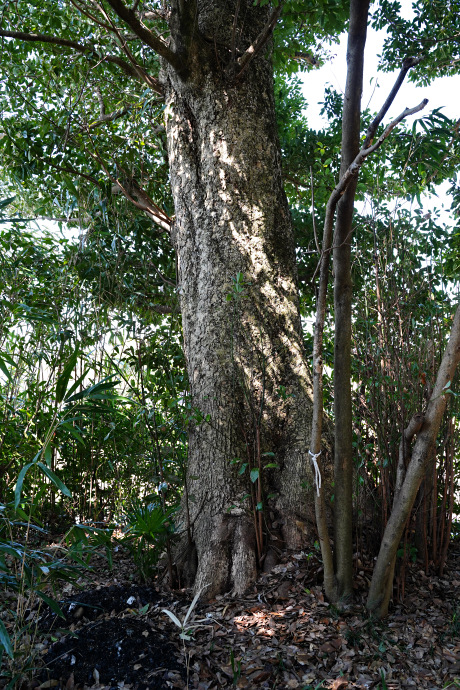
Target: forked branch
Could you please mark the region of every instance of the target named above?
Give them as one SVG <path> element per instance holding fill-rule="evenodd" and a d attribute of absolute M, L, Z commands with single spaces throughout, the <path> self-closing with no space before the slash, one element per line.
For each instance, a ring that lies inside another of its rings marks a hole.
<path fill-rule="evenodd" d="M 321 451 L 322 421 L 324 412 L 323 405 L 323 339 L 330 258 L 331 254 L 334 218 L 337 205 L 352 179 L 356 178 L 366 158 L 380 147 L 400 121 L 424 108 L 428 101 L 424 99 L 419 105 L 411 109 L 406 109 L 394 120 L 390 123 L 374 144 L 371 143 L 379 125 L 399 90 L 408 71 L 418 61 L 410 59 L 405 61 L 393 88 L 380 111 L 369 128 L 364 144 L 331 194 L 327 204 L 323 232 L 322 252 L 319 264 L 320 274 L 318 292 L 313 351 L 313 405 L 310 453 L 318 479 L 315 494 L 315 508 L 318 532 L 324 567 L 324 583 L 326 594 L 331 601 L 337 599 L 337 592 L 331 547 L 327 528 L 324 490 L 320 485 L 322 467 L 320 455 Z"/>
<path fill-rule="evenodd" d="M 120 0 L 107 0 L 107 2 L 120 19 L 122 19 L 131 29 L 135 34 L 140 39 L 168 62 L 176 69 L 180 70 L 183 66 L 181 57 L 176 53 L 170 49 L 166 43 L 152 32 L 138 17 L 135 11 L 127 6 Z"/>

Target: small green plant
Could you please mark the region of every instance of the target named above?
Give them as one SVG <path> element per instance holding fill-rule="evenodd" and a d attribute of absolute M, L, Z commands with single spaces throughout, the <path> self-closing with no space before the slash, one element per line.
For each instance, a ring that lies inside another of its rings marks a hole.
<path fill-rule="evenodd" d="M 153 577 L 159 558 L 173 532 L 173 525 L 172 518 L 175 508 L 171 508 L 164 513 L 163 506 L 132 498 L 125 513 L 125 518 L 127 525 L 126 532 L 120 543 L 126 546 L 132 555 L 136 566 L 142 579 L 147 582 Z"/>
<path fill-rule="evenodd" d="M 362 634 L 361 630 L 353 628 L 347 628 L 344 634 L 344 636 L 350 646 L 354 648 L 360 648 L 362 641 Z"/>
<path fill-rule="evenodd" d="M 242 272 L 238 272 L 235 277 L 232 277 L 232 284 L 230 292 L 226 296 L 226 301 L 233 301 L 237 302 L 246 296 L 247 289 L 251 284 L 250 282 L 246 281 Z"/>
<path fill-rule="evenodd" d="M 191 616 L 201 594 L 209 585 L 209 583 L 199 589 L 197 593 L 196 593 L 182 622 L 178 618 L 174 613 L 167 609 L 162 609 L 162 612 L 168 615 L 173 622 L 180 630 L 179 638 L 183 641 L 191 641 L 193 629 L 202 625 L 202 621 L 194 623 L 187 624 Z"/>
<path fill-rule="evenodd" d="M 236 660 L 234 654 L 233 650 L 230 650 L 230 663 L 232 671 L 233 677 L 233 686 L 236 687 L 239 680 L 241 676 L 241 660 Z"/>
<path fill-rule="evenodd" d="M 397 557 L 403 559 L 407 556 L 411 560 L 412 564 L 417 562 L 418 553 L 418 549 L 414 546 L 410 546 L 407 553 L 407 548 L 405 547 L 398 549 L 397 553 Z"/>
<path fill-rule="evenodd" d="M 450 632 L 453 638 L 454 637 L 460 636 L 460 605 L 457 605 L 452 615 L 450 626 Z"/>
<path fill-rule="evenodd" d="M 82 565 L 88 566 L 92 555 L 103 546 L 110 570 L 113 564 L 113 528 L 96 528 L 91 525 L 78 524 L 72 526 L 65 535 L 65 541 L 69 549 L 69 556 Z"/>
<path fill-rule="evenodd" d="M 388 687 L 385 680 L 385 673 L 383 669 L 381 669 L 380 672 L 381 682 L 378 687 L 379 687 L 379 690 L 388 690 Z"/>
<path fill-rule="evenodd" d="M 186 660 L 187 682 L 187 689 L 189 686 L 190 660 L 190 654 L 186 653 L 185 643 L 191 640 L 193 635 L 193 630 L 203 625 L 203 621 L 198 621 L 193 623 L 189 622 L 191 616 L 201 594 L 210 584 L 206 584 L 205 586 L 201 587 L 195 595 L 182 622 L 179 619 L 173 612 L 167 609 L 162 609 L 162 612 L 166 614 L 173 622 L 179 630 L 179 637 L 182 641 L 184 654 Z"/>
<path fill-rule="evenodd" d="M 0 667 L 3 661 L 2 673 L 8 680 L 7 689 L 20 686 L 23 680 L 35 670 L 35 651 L 33 640 L 36 633 L 36 622 L 41 608 L 45 603 L 57 617 L 65 618 L 57 601 L 49 594 L 54 592 L 56 583 L 74 581 L 81 575 L 83 562 L 79 557 L 73 558 L 72 550 L 64 547 L 50 549 L 43 544 L 46 533 L 42 526 L 32 523 L 30 516 L 34 511 L 33 500 L 30 506 L 29 515 L 24 511 L 25 503 L 17 507 L 13 502 L 0 505 L 0 598 L 2 602 L 0 610 L 6 613 L 5 623 L 0 619 Z M 38 616 L 31 618 L 30 614 L 31 610 L 36 610 Z M 75 565 L 72 560 L 80 561 Z M 12 600 L 11 591 L 15 596 Z"/>

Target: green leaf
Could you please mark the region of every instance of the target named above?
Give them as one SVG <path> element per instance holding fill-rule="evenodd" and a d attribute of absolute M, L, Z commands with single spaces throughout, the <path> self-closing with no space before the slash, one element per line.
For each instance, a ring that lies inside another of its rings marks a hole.
<path fill-rule="evenodd" d="M 84 447 L 85 443 L 81 434 L 75 427 L 71 424 L 67 422 L 61 422 L 58 427 L 58 428 L 62 428 L 66 430 L 80 443 L 81 443 Z"/>
<path fill-rule="evenodd" d="M 74 382 L 67 392 L 67 397 L 65 402 L 67 403 L 70 397 L 82 382 L 85 378 L 90 370 L 90 366 L 86 368 L 82 375 Z"/>
<path fill-rule="evenodd" d="M 15 498 L 14 505 L 17 510 L 20 502 L 23 484 L 24 479 L 27 472 L 35 463 L 34 460 L 23 467 L 19 473 L 15 488 L 14 493 Z M 39 455 L 38 453 L 35 457 L 37 458 Z"/>
<path fill-rule="evenodd" d="M 12 546 L 5 544 L 0 544 L 0 552 L 7 554 L 15 558 L 22 560 L 24 557 L 24 552 L 22 548 L 15 548 Z"/>
<path fill-rule="evenodd" d="M 11 359 L 11 358 L 2 353 L 2 355 L 0 355 L 0 369 L 8 380 L 13 383 L 13 378 L 10 373 L 6 365 L 6 361 L 10 361 L 8 362 L 13 365 L 16 366 L 14 362 Z"/>
<path fill-rule="evenodd" d="M 108 378 L 113 378 L 113 376 L 106 378 L 99 382 L 70 397 L 65 400 L 66 404 L 87 398 L 97 400 L 109 400 L 118 399 L 119 396 L 112 390 L 120 381 L 107 381 Z"/>
<path fill-rule="evenodd" d="M 251 482 L 254 483 L 259 479 L 259 469 L 257 468 L 255 468 L 251 470 L 250 475 Z"/>
<path fill-rule="evenodd" d="M 62 180 L 65 186 L 75 198 L 76 199 L 80 198 L 77 190 L 73 182 L 69 176 L 65 175 L 62 175 Z"/>
<path fill-rule="evenodd" d="M 69 380 L 72 373 L 76 365 L 78 358 L 79 353 L 77 349 L 70 357 L 62 372 L 57 381 L 56 386 L 56 400 L 59 404 L 64 398 Z"/>
<path fill-rule="evenodd" d="M 169 616 L 169 617 L 179 629 L 182 629 L 182 624 L 175 614 L 172 612 L 166 609 L 162 609 L 162 612 Z"/>
<path fill-rule="evenodd" d="M 58 603 L 54 600 L 40 591 L 36 591 L 37 596 L 41 598 L 51 609 L 55 614 L 64 619 L 65 619 L 65 615 L 61 609 Z"/>
<path fill-rule="evenodd" d="M 14 196 L 0 200 L 0 210 L 4 210 L 3 209 L 14 201 L 16 197 Z"/>
<path fill-rule="evenodd" d="M 38 465 L 42 471 L 63 494 L 68 497 L 71 497 L 71 492 L 63 483 L 55 473 L 46 465 L 38 461 Z"/>
<path fill-rule="evenodd" d="M 2 620 L 0 620 L 0 643 L 3 647 L 3 648 L 10 658 L 13 658 L 13 649 L 10 637 Z"/>

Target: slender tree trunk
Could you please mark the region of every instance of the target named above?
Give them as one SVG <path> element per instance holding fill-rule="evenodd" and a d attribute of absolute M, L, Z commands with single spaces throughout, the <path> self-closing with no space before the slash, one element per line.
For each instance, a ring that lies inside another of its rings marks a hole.
<path fill-rule="evenodd" d="M 400 88 L 409 69 L 417 64 L 417 60 L 411 58 L 405 60 L 390 94 L 369 127 L 363 144 L 346 168 L 342 162 L 341 178 L 328 199 L 325 216 L 313 348 L 313 381 L 314 387 L 311 442 L 309 454 L 315 470 L 315 511 L 324 569 L 324 585 L 326 594 L 330 601 L 348 600 L 352 593 L 352 478 L 353 474 L 351 432 L 351 368 L 350 357 L 351 335 L 351 277 L 350 250 L 353 203 L 359 171 L 366 158 L 379 148 L 400 121 L 424 108 L 427 100 L 412 109 L 407 108 L 385 128 L 384 132 L 373 142 L 377 130 Z M 339 448 L 335 458 L 335 511 L 334 530 L 336 553 L 332 552 L 328 531 L 324 493 L 322 481 L 321 443 L 323 416 L 323 372 L 322 353 L 329 266 L 333 234 L 334 214 L 340 207 L 343 213 L 337 217 L 336 230 L 345 240 L 340 246 L 334 237 L 338 264 L 335 287 L 336 315 L 335 331 L 336 339 L 336 364 L 335 409 L 345 438 L 338 437 L 336 426 L 336 444 Z M 350 153 L 357 141 L 347 134 L 348 128 L 357 127 L 357 99 L 354 89 L 362 85 L 362 64 L 365 41 L 365 15 L 363 3 L 352 2 L 349 43 L 350 47 L 347 86 L 350 102 L 344 110 L 343 124 L 344 160 L 349 158 Z M 342 289 L 346 292 L 342 304 L 340 297 Z M 343 337 L 342 326 L 347 332 L 347 337 Z M 345 237 L 345 231 L 348 226 L 350 234 Z"/>
<path fill-rule="evenodd" d="M 193 501 L 190 506 L 192 538 L 181 573 L 184 579 L 199 588 L 208 583 L 207 597 L 230 588 L 241 593 L 254 578 L 270 544 L 298 548 L 306 531 L 307 513 L 306 490 L 301 486 L 308 470 L 307 454 L 311 409 L 310 379 L 305 363 L 300 324 L 294 241 L 288 205 L 282 186 L 279 143 L 276 128 L 271 63 L 262 51 L 238 74 L 241 64 L 229 63 L 229 53 L 239 54 L 262 33 L 268 19 L 268 11 L 247 0 L 239 2 L 198 3 L 198 26 L 190 34 L 188 68 L 181 75 L 165 64 L 162 77 L 166 96 L 166 123 L 171 179 L 176 215 L 172 235 L 177 257 L 184 344 L 193 407 L 209 420 L 190 425 L 188 483 Z M 279 468 L 263 468 L 274 462 Z"/>
<path fill-rule="evenodd" d="M 395 499 L 390 517 L 386 527 L 372 578 L 367 604 L 367 609 L 380 618 L 387 614 L 394 572 L 395 557 L 407 518 L 411 511 L 419 488 L 435 449 L 436 439 L 445 409 L 448 385 L 452 380 L 457 366 L 460 360 L 460 307 L 458 307 L 454 320 L 449 341 L 438 372 L 436 383 L 425 414 L 423 424 L 417 438 L 412 454 L 412 458 L 407 469 L 400 489 Z"/>
<path fill-rule="evenodd" d="M 352 297 L 351 264 L 352 223 L 357 180 L 356 176 L 350 182 L 337 208 L 337 217 L 334 236 L 333 265 L 334 269 L 334 305 L 335 327 L 334 360 L 334 410 L 335 414 L 334 473 L 334 541 L 338 595 L 346 600 L 353 594 L 352 570 L 352 491 L 353 469 L 352 442 L 351 359 L 351 311 Z M 360 150 L 360 124 L 364 58 L 364 49 L 366 40 L 369 0 L 351 0 L 347 55 L 347 74 L 342 125 L 342 147 L 341 178 L 345 173 Z"/>

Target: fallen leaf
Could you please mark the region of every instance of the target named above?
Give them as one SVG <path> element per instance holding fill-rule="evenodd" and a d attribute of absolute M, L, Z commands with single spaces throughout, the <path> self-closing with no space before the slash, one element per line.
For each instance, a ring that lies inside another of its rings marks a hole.
<path fill-rule="evenodd" d="M 330 686 L 331 690 L 338 690 L 341 688 L 346 688 L 348 685 L 348 680 L 344 678 L 339 678 L 335 680 L 334 679 L 332 686 Z"/>

